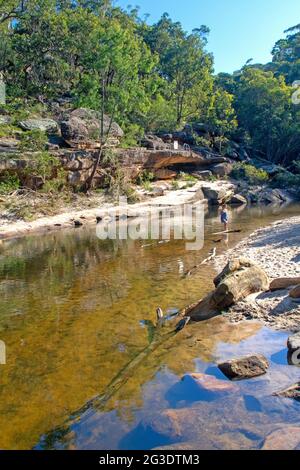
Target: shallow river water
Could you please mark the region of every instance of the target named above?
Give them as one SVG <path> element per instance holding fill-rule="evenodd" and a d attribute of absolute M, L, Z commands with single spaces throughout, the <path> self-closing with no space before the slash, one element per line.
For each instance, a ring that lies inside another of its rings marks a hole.
<path fill-rule="evenodd" d="M 299 205 L 286 208 L 240 208 L 232 211 L 232 227 L 243 230 L 215 245 L 213 233 L 221 230 L 217 212 L 213 211 L 206 215 L 204 248 L 198 252 L 186 251 L 184 241 L 172 241 L 166 244 L 153 243 L 145 247 L 142 241 L 101 241 L 96 236 L 94 227 L 66 230 L 44 235 L 34 235 L 18 240 L 2 241 L 0 247 L 0 339 L 6 344 L 6 365 L 0 365 L 0 449 L 149 449 L 162 446 L 201 449 L 260 448 L 269 433 L 290 423 L 300 423 L 300 403 L 273 397 L 273 392 L 299 380 L 299 368 L 287 366 L 286 349 L 287 332 L 274 332 L 257 323 L 247 322 L 237 325 L 230 324 L 222 317 L 190 326 L 176 336 L 169 335 L 169 327 L 162 331 L 163 339 L 155 348 L 148 347 L 153 339 L 156 307 L 160 306 L 170 315 L 199 299 L 213 288 L 214 268 L 209 265 L 203 266 L 195 276 L 182 280 L 182 272 L 201 262 L 215 246 L 220 252 L 232 246 L 255 229 L 278 219 L 299 213 Z M 266 376 L 249 381 L 235 383 L 230 394 L 206 394 L 188 381 L 180 379 L 188 372 L 202 372 L 225 379 L 215 366 L 218 361 L 251 352 L 263 352 L 271 361 L 270 371 Z"/>

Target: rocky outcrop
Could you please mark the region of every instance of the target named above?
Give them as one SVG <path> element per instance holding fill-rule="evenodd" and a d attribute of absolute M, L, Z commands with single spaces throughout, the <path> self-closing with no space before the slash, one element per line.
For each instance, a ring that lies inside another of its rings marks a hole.
<path fill-rule="evenodd" d="M 251 202 L 254 203 L 267 204 L 280 205 L 287 202 L 291 202 L 292 198 L 290 194 L 286 191 L 279 189 L 275 189 L 264 187 L 260 187 L 248 190 L 248 196 Z"/>
<path fill-rule="evenodd" d="M 221 164 L 213 165 L 211 168 L 211 170 L 214 176 L 220 177 L 222 178 L 229 175 L 232 171 L 233 167 L 232 164 L 228 163 L 219 163 Z"/>
<path fill-rule="evenodd" d="M 11 123 L 11 118 L 9 116 L 5 115 L 0 115 L 0 125 L 6 125 Z"/>
<path fill-rule="evenodd" d="M 19 141 L 13 138 L 5 138 L 1 137 L 0 140 L 0 153 L 15 153 L 18 149 L 19 145 Z"/>
<path fill-rule="evenodd" d="M 244 299 L 250 294 L 268 290 L 269 286 L 269 281 L 268 277 L 264 271 L 252 261 L 244 258 L 235 258 L 230 261 L 214 281 L 217 288 L 202 300 L 184 310 L 183 314 L 190 317 L 194 321 L 201 321 L 209 319 L 220 314 L 226 309 Z"/>
<path fill-rule="evenodd" d="M 269 367 L 268 360 L 264 356 L 260 355 L 252 355 L 236 359 L 226 361 L 218 365 L 219 368 L 224 375 L 228 378 L 232 380 L 240 380 L 252 378 L 260 376 L 266 374 Z"/>
<path fill-rule="evenodd" d="M 57 122 L 51 119 L 45 119 L 42 118 L 38 119 L 28 119 L 20 122 L 20 126 L 23 130 L 28 131 L 37 130 L 48 133 L 54 133 L 58 132 L 58 126 Z"/>
<path fill-rule="evenodd" d="M 238 206 L 245 205 L 248 203 L 247 199 L 243 196 L 239 194 L 234 194 L 229 201 L 229 204 L 234 206 Z"/>
<path fill-rule="evenodd" d="M 102 119 L 101 114 L 96 111 L 84 108 L 80 108 L 70 112 L 61 123 L 61 130 L 62 136 L 67 144 L 74 148 L 86 149 L 91 148 L 99 148 L 101 144 L 100 140 L 102 125 L 101 121 Z M 111 122 L 110 116 L 104 115 L 103 124 L 104 137 L 109 133 L 110 142 L 117 143 L 124 134 L 121 128 L 116 122 Z"/>
<path fill-rule="evenodd" d="M 138 174 L 145 170 L 155 173 L 158 179 L 163 175 L 167 175 L 167 179 L 172 174 L 168 172 L 172 172 L 173 177 L 186 169 L 190 172 L 206 171 L 206 168 L 214 164 L 224 162 L 224 157 L 213 157 L 209 158 L 204 154 L 187 151 L 181 149 L 177 150 L 151 150 L 143 148 L 137 148 L 133 149 L 115 149 L 114 152 L 119 161 L 120 165 L 127 176 L 132 179 L 136 178 Z M 169 171 L 164 173 L 159 173 L 159 170 L 167 170 Z"/>

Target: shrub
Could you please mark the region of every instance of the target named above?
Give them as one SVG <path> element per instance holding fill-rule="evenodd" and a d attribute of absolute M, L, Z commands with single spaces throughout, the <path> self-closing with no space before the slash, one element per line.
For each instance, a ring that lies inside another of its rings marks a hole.
<path fill-rule="evenodd" d="M 5 195 L 10 193 L 20 188 L 20 181 L 17 175 L 12 175 L 8 173 L 5 173 L 0 179 L 0 193 L 1 195 Z"/>
<path fill-rule="evenodd" d="M 241 179 L 246 181 L 252 185 L 265 183 L 269 180 L 269 176 L 267 172 L 261 169 L 259 169 L 252 165 L 244 163 L 235 164 L 231 173 L 231 176 L 236 179 Z"/>
<path fill-rule="evenodd" d="M 280 173 L 274 178 L 273 182 L 273 186 L 283 189 L 288 189 L 294 187 L 295 187 L 299 188 L 300 184 L 300 174 L 294 174 L 290 172 L 286 171 L 281 173 Z"/>
<path fill-rule="evenodd" d="M 145 170 L 137 177 L 136 182 L 139 185 L 144 186 L 145 183 L 150 183 L 155 180 L 155 176 L 153 173 L 146 170 Z"/>
<path fill-rule="evenodd" d="M 198 181 L 197 178 L 190 174 L 189 174 L 182 172 L 179 175 L 179 179 L 190 183 L 196 183 Z"/>
<path fill-rule="evenodd" d="M 172 190 L 176 191 L 180 189 L 180 186 L 178 181 L 174 180 L 173 182 L 172 180 Z"/>

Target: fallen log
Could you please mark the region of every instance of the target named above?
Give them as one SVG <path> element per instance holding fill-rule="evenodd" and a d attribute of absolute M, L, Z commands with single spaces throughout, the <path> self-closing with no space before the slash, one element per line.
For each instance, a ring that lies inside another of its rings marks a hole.
<path fill-rule="evenodd" d="M 195 322 L 204 321 L 219 315 L 225 310 L 234 304 L 242 300 L 253 293 L 269 290 L 269 279 L 265 272 L 253 262 L 244 258 L 237 258 L 230 261 L 219 275 L 214 281 L 216 289 L 203 299 L 188 307 L 180 313 L 184 316 L 188 316 Z"/>
<path fill-rule="evenodd" d="M 297 286 L 300 285 L 300 277 L 296 277 L 294 278 L 278 278 L 273 280 L 270 284 L 270 290 L 273 291 L 286 289 L 293 286 Z"/>

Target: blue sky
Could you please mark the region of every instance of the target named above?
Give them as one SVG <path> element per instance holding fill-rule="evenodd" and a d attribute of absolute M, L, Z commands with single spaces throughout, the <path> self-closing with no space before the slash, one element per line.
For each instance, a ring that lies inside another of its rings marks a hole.
<path fill-rule="evenodd" d="M 270 51 L 277 40 L 284 36 L 283 31 L 290 27 L 300 23 L 300 0 L 294 0 L 169 0 L 115 0 L 115 3 L 125 8 L 129 5 L 140 6 L 140 16 L 150 14 L 149 22 L 156 22 L 164 12 L 168 12 L 173 20 L 181 22 L 186 30 L 189 31 L 203 24 L 207 25 L 211 31 L 209 38 L 208 50 L 214 53 L 216 72 L 232 72 L 242 67 L 249 58 L 253 58 L 255 62 L 265 63 L 269 61 L 271 57 Z"/>

